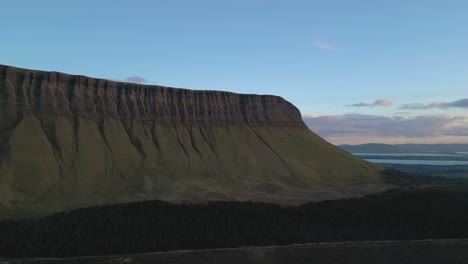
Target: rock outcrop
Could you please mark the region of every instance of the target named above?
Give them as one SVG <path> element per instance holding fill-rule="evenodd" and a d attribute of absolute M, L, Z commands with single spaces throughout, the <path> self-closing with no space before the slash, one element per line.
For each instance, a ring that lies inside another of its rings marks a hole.
<path fill-rule="evenodd" d="M 0 110 L 5 113 L 18 113 L 29 112 L 35 115 L 81 117 L 96 119 L 109 118 L 153 121 L 160 125 L 213 125 L 220 126 L 231 125 L 288 126 L 305 127 L 298 110 L 290 103 L 278 96 L 265 96 L 238 94 L 220 91 L 199 91 L 110 81 L 55 72 L 31 71 L 0 65 Z"/>
<path fill-rule="evenodd" d="M 284 202 L 282 203 L 357 195 L 389 188 L 379 176 L 380 169 L 329 144 L 307 129 L 297 108 L 281 97 L 265 95 L 248 95 L 217 91 L 201 91 L 117 82 L 67 74 L 22 69 L 0 65 L 0 214 L 8 218 L 29 217 L 72 208 L 107 203 L 148 199 L 183 200 L 196 201 L 214 199 L 245 199 Z"/>

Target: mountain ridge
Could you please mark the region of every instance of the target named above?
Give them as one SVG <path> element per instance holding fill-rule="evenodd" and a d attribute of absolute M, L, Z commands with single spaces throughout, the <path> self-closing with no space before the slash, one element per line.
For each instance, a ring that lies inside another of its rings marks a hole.
<path fill-rule="evenodd" d="M 246 123 L 254 125 L 273 125 L 306 127 L 297 108 L 279 96 L 247 94 L 242 94 L 220 91 L 194 90 L 152 85 L 146 85 L 105 80 L 79 75 L 73 75 L 56 72 L 35 71 L 0 65 L 0 77 L 3 81 L 0 85 L 0 107 L 3 112 L 14 112 L 29 111 L 38 114 L 90 117 L 106 117 L 128 119 L 154 120 L 159 123 L 170 124 L 179 123 L 188 125 L 193 124 L 203 124 L 220 125 Z M 13 87 L 22 87 L 19 90 Z"/>
<path fill-rule="evenodd" d="M 257 200 L 284 203 L 362 195 L 390 188 L 381 175 L 381 168 L 359 159 L 325 141 L 308 129 L 302 120 L 299 110 L 289 102 L 277 96 L 246 95 L 215 91 L 198 91 L 157 86 L 125 83 L 59 73 L 29 70 L 0 65 L 0 214 L 15 218 L 35 216 L 68 209 L 109 203 L 151 199 L 199 201 L 210 200 Z"/>
<path fill-rule="evenodd" d="M 347 144 L 337 145 L 341 148 L 347 151 L 355 153 L 360 152 L 373 152 L 394 153 L 417 152 L 450 152 L 464 151 L 468 152 L 468 143 L 450 143 L 428 144 L 418 144 L 414 143 L 400 144 L 394 144 L 372 143 L 368 143 L 364 144 L 353 145 Z"/>

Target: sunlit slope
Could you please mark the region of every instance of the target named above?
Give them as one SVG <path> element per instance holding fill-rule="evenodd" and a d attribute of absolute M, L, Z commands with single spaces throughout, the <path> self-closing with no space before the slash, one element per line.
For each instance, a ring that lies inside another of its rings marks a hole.
<path fill-rule="evenodd" d="M 282 98 L 252 95 L 240 95 L 222 92 L 195 91 L 154 86 L 137 86 L 63 74 L 32 71 L 2 66 L 0 81 L 0 213 L 4 218 L 33 216 L 77 207 L 133 200 L 156 199 L 197 201 L 215 199 L 252 200 L 271 201 L 286 203 L 360 195 L 391 187 L 380 178 L 380 168 L 363 161 L 326 142 L 309 130 L 303 124 L 298 110 Z M 131 92 L 144 88 L 139 102 Z M 90 102 L 101 102 L 103 106 L 90 106 Z M 153 110 L 142 110 L 141 104 Z M 149 94 L 158 88 L 159 94 Z M 152 101 L 145 101 L 148 96 Z M 156 108 L 165 104 L 164 108 Z"/>

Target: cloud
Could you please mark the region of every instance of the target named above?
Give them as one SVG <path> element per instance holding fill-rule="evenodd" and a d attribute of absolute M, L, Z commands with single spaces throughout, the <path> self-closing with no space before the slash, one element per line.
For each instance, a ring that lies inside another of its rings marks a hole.
<path fill-rule="evenodd" d="M 408 143 L 419 141 L 420 143 L 421 139 L 430 140 L 435 143 L 437 139 L 450 137 L 456 140 L 456 136 L 461 141 L 468 140 L 468 117 L 460 116 L 434 115 L 423 115 L 408 117 L 397 116 L 391 117 L 373 115 L 351 114 L 343 115 L 323 115 L 316 117 L 303 116 L 303 119 L 310 129 L 331 142 L 339 144 L 346 143 L 359 143 L 372 142 L 372 140 L 377 140 L 383 142 L 390 138 L 398 138 L 407 140 Z"/>
<path fill-rule="evenodd" d="M 439 107 L 442 108 L 463 108 L 468 109 L 468 98 L 464 98 L 456 101 L 445 103 L 440 104 Z"/>
<path fill-rule="evenodd" d="M 330 51 L 339 51 L 340 49 L 334 45 L 326 42 L 320 41 L 313 41 L 312 44 L 313 47 L 323 50 Z"/>
<path fill-rule="evenodd" d="M 308 114 L 304 115 L 304 118 L 316 118 L 322 116 L 321 114 Z"/>
<path fill-rule="evenodd" d="M 428 104 L 418 103 L 403 104 L 397 109 L 414 110 L 423 110 L 437 108 L 445 109 L 450 108 L 461 108 L 468 109 L 468 98 L 464 98 L 464 99 L 457 100 L 452 102 L 448 102 L 436 101 Z"/>
<path fill-rule="evenodd" d="M 124 80 L 125 82 L 138 83 L 147 83 L 147 80 L 145 78 L 138 76 L 132 76 L 130 77 L 129 77 Z"/>
<path fill-rule="evenodd" d="M 404 104 L 400 105 L 401 106 L 397 109 L 414 110 L 422 110 L 434 108 L 439 107 L 443 104 L 444 104 L 444 102 L 438 101 L 427 104 L 417 103 Z"/>
<path fill-rule="evenodd" d="M 364 102 L 352 104 L 353 105 L 346 105 L 344 106 L 351 107 L 367 107 L 372 108 L 378 106 L 388 107 L 392 105 L 392 101 L 388 99 L 379 99 L 377 100 L 376 100 L 372 103 L 364 103 Z"/>
<path fill-rule="evenodd" d="M 404 115 L 407 115 L 411 113 L 410 111 L 401 111 L 394 113 L 394 114 L 398 116 Z"/>
<path fill-rule="evenodd" d="M 387 107 L 392 105 L 392 101 L 387 99 L 380 99 L 376 100 L 373 104 L 373 105 L 378 106 L 383 106 Z"/>

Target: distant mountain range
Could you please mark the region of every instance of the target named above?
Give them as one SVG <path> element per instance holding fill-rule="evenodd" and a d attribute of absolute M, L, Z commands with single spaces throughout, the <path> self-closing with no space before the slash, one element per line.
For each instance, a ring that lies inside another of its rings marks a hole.
<path fill-rule="evenodd" d="M 349 152 L 354 153 L 407 153 L 430 152 L 453 153 L 456 152 L 468 152 L 468 144 L 389 144 L 371 143 L 367 143 L 369 144 L 351 145 L 347 144 L 339 145 L 339 147 Z"/>

